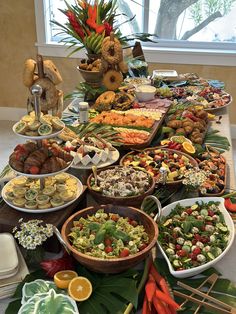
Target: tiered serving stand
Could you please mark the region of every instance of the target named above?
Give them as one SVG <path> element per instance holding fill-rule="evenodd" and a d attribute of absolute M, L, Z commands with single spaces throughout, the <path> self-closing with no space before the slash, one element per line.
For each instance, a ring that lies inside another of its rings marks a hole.
<path fill-rule="evenodd" d="M 54 207 L 43 209 L 30 209 L 16 206 L 9 201 L 6 196 L 6 192 L 8 187 L 14 179 L 10 180 L 4 187 L 2 191 L 2 196 L 5 202 L 11 207 L 19 211 L 29 213 L 37 214 L 42 213 L 40 214 L 47 213 L 57 211 L 62 209 L 72 204 L 79 198 L 83 191 L 83 186 L 80 180 L 76 177 L 70 174 L 69 174 L 71 178 L 74 178 L 77 182 L 77 190 L 76 197 L 72 200 L 67 202 L 62 205 Z M 43 190 L 45 186 L 45 178 L 51 176 L 64 172 L 69 169 L 73 161 L 68 164 L 67 167 L 59 171 L 51 173 L 43 174 L 28 174 L 19 172 L 12 168 L 12 170 L 19 174 L 19 175 L 31 178 L 40 180 L 40 190 Z M 38 85 L 33 85 L 31 89 L 31 93 L 32 93 L 34 97 L 35 117 L 39 122 L 41 112 L 40 97 L 42 93 L 42 88 Z M 36 140 L 38 148 L 42 147 L 42 140 L 45 139 L 53 138 L 60 134 L 63 130 L 63 128 L 59 131 L 52 133 L 48 135 L 40 136 L 30 136 L 19 134 L 15 131 L 16 127 L 16 123 L 13 127 L 13 130 L 15 134 L 24 138 L 27 140 Z"/>

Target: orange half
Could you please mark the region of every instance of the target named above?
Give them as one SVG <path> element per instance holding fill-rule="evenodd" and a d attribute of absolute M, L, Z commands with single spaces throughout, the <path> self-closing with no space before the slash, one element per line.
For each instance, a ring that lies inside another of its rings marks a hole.
<path fill-rule="evenodd" d="M 92 293 L 92 286 L 91 282 L 85 277 L 79 276 L 70 281 L 68 288 L 68 292 L 69 294 L 74 300 L 79 301 L 83 301 L 88 299 Z"/>
<path fill-rule="evenodd" d="M 196 151 L 195 147 L 190 143 L 188 142 L 184 142 L 183 141 L 182 146 L 185 152 L 190 154 L 194 154 Z"/>
<path fill-rule="evenodd" d="M 65 289 L 67 289 L 71 280 L 76 277 L 78 277 L 78 275 L 75 271 L 69 270 L 58 271 L 54 276 L 54 282 L 58 288 Z"/>

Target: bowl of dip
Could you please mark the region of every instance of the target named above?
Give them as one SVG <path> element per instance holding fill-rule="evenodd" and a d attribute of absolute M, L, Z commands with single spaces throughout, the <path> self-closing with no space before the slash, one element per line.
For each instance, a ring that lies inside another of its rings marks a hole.
<path fill-rule="evenodd" d="M 142 102 L 149 101 L 155 98 L 156 88 L 154 86 L 148 85 L 140 85 L 136 87 L 135 92 L 136 98 L 137 96 L 138 101 Z"/>

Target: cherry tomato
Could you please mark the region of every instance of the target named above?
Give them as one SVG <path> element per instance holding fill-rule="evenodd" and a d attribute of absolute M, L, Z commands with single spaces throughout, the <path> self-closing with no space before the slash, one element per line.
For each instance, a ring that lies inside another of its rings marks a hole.
<path fill-rule="evenodd" d="M 189 254 L 189 256 L 191 259 L 191 260 L 195 261 L 197 259 L 197 255 L 192 252 L 192 253 Z"/>
<path fill-rule="evenodd" d="M 189 214 L 187 215 L 191 215 L 192 211 L 192 209 L 190 208 L 185 211 Z"/>
<path fill-rule="evenodd" d="M 119 218 L 117 214 L 113 214 L 112 216 L 111 214 L 111 219 L 116 222 L 116 220 L 117 222 Z"/>
<path fill-rule="evenodd" d="M 181 250 L 182 248 L 183 247 L 179 244 L 175 244 L 177 245 L 175 246 L 176 250 Z"/>
<path fill-rule="evenodd" d="M 135 220 L 131 220 L 130 224 L 134 227 L 136 227 L 138 224 L 139 223 Z"/>
<path fill-rule="evenodd" d="M 213 215 L 214 217 L 214 211 L 210 210 L 208 210 L 208 215 L 212 217 Z"/>
<path fill-rule="evenodd" d="M 186 251 L 181 249 L 182 250 L 177 251 L 177 255 L 181 257 L 185 257 L 187 254 L 187 252 Z"/>
<path fill-rule="evenodd" d="M 114 249 L 110 246 L 106 246 L 108 247 L 105 247 L 105 252 L 108 253 L 112 252 L 113 250 Z"/>
<path fill-rule="evenodd" d="M 194 234 L 194 238 L 198 241 L 201 241 L 201 236 L 198 234 Z"/>
<path fill-rule="evenodd" d="M 196 247 L 193 251 L 192 253 L 196 255 L 197 255 L 201 253 L 201 251 L 200 247 Z"/>
<path fill-rule="evenodd" d="M 210 241 L 208 237 L 206 236 L 202 236 L 201 242 L 204 243 L 204 244 L 209 242 Z"/>
<path fill-rule="evenodd" d="M 140 251 L 144 250 L 147 246 L 148 245 L 144 243 L 140 245 L 139 248 Z"/>
<path fill-rule="evenodd" d="M 120 252 L 119 257 L 125 257 L 129 256 L 130 252 L 128 248 L 125 248 Z"/>
<path fill-rule="evenodd" d="M 110 238 L 106 238 L 104 241 L 105 246 L 109 246 L 107 247 L 111 246 L 112 242 L 112 240 Z"/>

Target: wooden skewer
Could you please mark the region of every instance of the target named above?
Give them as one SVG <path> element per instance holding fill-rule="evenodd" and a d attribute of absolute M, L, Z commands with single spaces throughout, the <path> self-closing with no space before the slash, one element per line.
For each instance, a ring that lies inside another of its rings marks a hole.
<path fill-rule="evenodd" d="M 209 302 L 202 301 L 191 296 L 175 290 L 173 290 L 174 295 L 178 296 L 182 298 L 187 299 L 192 302 L 208 308 L 222 314 L 226 314 L 235 313 L 231 310 L 235 310 L 230 307 L 230 310 L 224 309 L 217 306 L 213 304 L 207 303 Z"/>
<path fill-rule="evenodd" d="M 232 310 L 232 307 L 229 305 L 223 302 L 218 300 L 215 298 L 208 295 L 207 294 L 200 291 L 188 285 L 181 282 L 177 282 L 177 286 L 178 285 L 183 288 L 194 293 L 195 294 L 204 298 L 205 299 L 210 301 L 230 311 Z M 202 302 L 201 300 L 200 302 Z"/>
<path fill-rule="evenodd" d="M 210 286 L 206 293 L 207 294 L 209 294 L 213 288 L 218 278 L 218 275 L 214 273 L 208 278 L 208 282 L 212 284 Z M 199 305 L 193 314 L 197 314 L 199 311 L 201 307 L 201 305 Z M 201 301 L 205 301 L 205 297 L 204 299 Z M 210 278 L 211 277 L 213 278 Z"/>
<path fill-rule="evenodd" d="M 214 273 L 208 277 L 203 283 L 202 281 L 202 285 L 201 283 L 197 288 L 198 289 L 202 288 L 207 282 L 214 283 L 212 282 L 216 283 L 214 282 L 218 279 L 218 275 Z M 179 306 L 183 307 L 188 301 L 187 299 Z M 189 296 L 193 296 L 195 294 L 193 293 Z"/>

